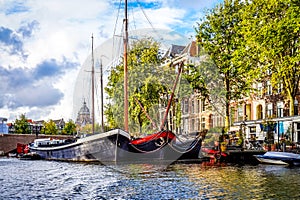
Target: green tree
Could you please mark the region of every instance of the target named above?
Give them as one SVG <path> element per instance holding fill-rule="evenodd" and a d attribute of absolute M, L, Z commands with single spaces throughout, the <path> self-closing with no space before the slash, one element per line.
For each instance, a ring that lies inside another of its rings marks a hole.
<path fill-rule="evenodd" d="M 30 134 L 31 132 L 29 125 L 28 120 L 25 115 L 26 114 L 21 114 L 19 117 L 19 119 L 16 119 L 14 124 L 15 132 L 15 133 L 20 134 Z"/>
<path fill-rule="evenodd" d="M 282 86 L 283 91 L 289 101 L 289 111 L 290 116 L 294 116 L 294 103 L 295 97 L 299 88 L 300 72 L 299 68 L 300 62 L 299 46 L 300 28 L 300 6 L 299 1 L 293 0 L 250 0 L 244 10 L 243 21 L 242 25 L 249 56 L 252 63 L 256 64 L 257 68 L 255 73 L 260 75 L 262 79 L 267 76 L 266 72 L 271 72 L 271 82 L 274 89 Z"/>
<path fill-rule="evenodd" d="M 56 125 L 54 121 L 52 120 L 47 121 L 49 122 L 44 122 L 41 132 L 42 133 L 46 134 L 47 135 L 56 135 L 58 134 L 58 130 Z"/>
<path fill-rule="evenodd" d="M 221 116 L 225 117 L 225 109 L 224 109 L 226 105 L 225 96 L 226 91 L 225 91 L 221 74 L 219 74 L 218 68 L 212 60 L 207 56 L 201 56 L 201 62 L 197 65 L 192 67 L 188 74 L 184 74 L 187 76 L 187 80 L 192 84 L 192 88 L 196 90 L 198 94 L 200 94 L 199 98 L 204 102 L 209 100 L 209 106 L 204 109 L 209 109 L 220 114 Z"/>
<path fill-rule="evenodd" d="M 88 134 L 92 134 L 92 124 L 87 124 L 83 127 L 82 128 L 82 132 Z"/>
<path fill-rule="evenodd" d="M 63 132 L 64 134 L 73 135 L 75 132 L 76 134 L 76 126 L 74 122 L 72 122 L 74 121 L 70 119 L 65 125 L 64 130 L 63 128 Z"/>
<path fill-rule="evenodd" d="M 198 67 L 191 65 L 189 67 L 189 73 L 185 73 L 184 76 L 189 83 L 190 83 L 192 88 L 195 90 L 197 90 L 197 92 L 201 94 L 201 96 L 205 99 L 209 97 L 209 92 L 205 78 L 204 74 L 201 73 L 201 69 L 200 64 Z"/>
<path fill-rule="evenodd" d="M 243 50 L 242 42 L 243 38 L 239 29 L 239 25 L 241 21 L 241 10 L 244 5 L 243 0 L 224 0 L 224 3 L 217 6 L 211 10 L 209 12 L 206 17 L 202 22 L 198 23 L 198 28 L 196 26 L 197 40 L 218 68 L 218 74 L 222 77 L 224 92 L 225 90 L 225 127 L 228 128 L 230 124 L 230 101 L 233 100 L 239 99 L 244 95 L 246 96 L 249 92 L 251 88 L 251 83 L 249 77 L 247 74 L 248 68 L 252 65 L 244 65 L 236 56 L 241 48 Z"/>
<path fill-rule="evenodd" d="M 102 131 L 102 128 L 100 124 L 99 123 L 95 123 L 95 132 L 98 133 Z M 105 124 L 103 128 L 104 128 L 105 131 Z"/>
<path fill-rule="evenodd" d="M 139 105 L 140 103 L 149 115 L 150 114 L 156 112 L 157 114 L 157 110 L 154 110 L 153 106 L 158 104 L 160 92 L 162 91 L 161 81 L 162 77 L 158 69 L 160 62 L 160 58 L 158 57 L 159 45 L 157 42 L 152 39 L 141 39 L 133 43 L 128 54 L 129 90 L 129 127 L 132 132 L 141 132 L 142 127 L 149 126 L 150 122 L 143 110 Z M 110 72 L 109 83 L 105 89 L 108 94 L 111 103 L 106 106 L 105 114 L 107 118 L 110 128 L 123 127 L 123 109 L 124 105 L 123 98 L 123 63 L 122 63 Z"/>

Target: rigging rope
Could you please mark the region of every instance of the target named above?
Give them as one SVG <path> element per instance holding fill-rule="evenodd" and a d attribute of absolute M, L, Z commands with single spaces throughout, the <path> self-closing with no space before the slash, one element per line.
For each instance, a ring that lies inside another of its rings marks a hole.
<path fill-rule="evenodd" d="M 136 146 L 131 144 L 132 147 L 136 150 L 142 153 L 152 153 L 157 151 L 161 149 L 166 146 L 167 143 L 165 141 L 165 143 L 156 149 L 155 149 L 151 151 L 145 151 L 138 148 Z"/>
<path fill-rule="evenodd" d="M 145 153 L 149 152 L 150 153 L 156 151 L 162 147 L 166 146 L 166 144 L 170 142 L 168 142 L 169 135 L 170 133 L 168 132 L 167 136 L 166 134 L 167 139 L 160 147 L 160 148 L 150 151 L 144 151 L 138 148 L 133 144 L 131 144 L 132 147 L 138 151 L 143 152 L 141 153 Z M 160 134 L 156 134 L 146 142 L 143 144 L 145 144 L 149 143 L 155 139 L 156 141 L 156 139 L 161 137 Z M 165 132 L 163 131 L 159 131 L 161 132 L 157 132 L 160 133 Z"/>
<path fill-rule="evenodd" d="M 146 13 L 141 5 L 142 4 L 138 1 L 140 0 L 136 0 L 136 1 L 138 4 L 140 8 L 141 9 L 143 14 L 150 25 L 153 31 L 155 32 L 159 39 L 163 40 L 163 37 L 157 32 L 152 23 L 148 17 Z M 161 43 L 162 46 L 163 44 L 166 49 L 167 46 L 165 44 Z"/>
<path fill-rule="evenodd" d="M 118 45 L 115 44 L 115 37 L 120 37 L 116 35 L 117 26 L 119 19 L 120 12 L 121 8 L 122 0 L 120 0 L 119 2 L 118 13 L 117 11 L 117 16 L 114 27 L 113 36 L 112 53 L 111 58 L 119 57 L 120 53 L 118 53 L 123 51 L 119 49 L 123 48 L 122 47 L 122 43 L 123 44 L 122 40 L 118 39 Z M 123 31 L 124 29 L 124 22 L 122 25 L 121 31 L 121 35 L 124 31 Z M 113 63 L 113 65 L 117 65 L 119 63 Z M 108 65 L 106 70 L 110 71 L 108 70 L 109 66 Z M 115 47 L 117 47 L 116 50 L 115 52 Z M 123 35 L 119 36 L 122 37 L 123 37 Z M 116 54 L 118 55 L 115 55 Z"/>
<path fill-rule="evenodd" d="M 122 0 L 119 1 L 119 6 L 117 16 L 114 27 L 113 36 L 116 34 L 116 30 L 119 18 L 121 8 L 121 4 Z"/>

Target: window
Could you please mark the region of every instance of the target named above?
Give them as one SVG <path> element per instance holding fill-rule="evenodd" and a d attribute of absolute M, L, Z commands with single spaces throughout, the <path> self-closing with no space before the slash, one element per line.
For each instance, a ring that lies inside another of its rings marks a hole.
<path fill-rule="evenodd" d="M 219 122 L 218 115 L 214 115 L 210 116 L 212 117 L 212 122 L 211 127 L 215 127 L 219 125 Z"/>
<path fill-rule="evenodd" d="M 192 119 L 191 121 L 191 125 L 190 130 L 193 131 L 195 130 L 195 119 Z"/>
<path fill-rule="evenodd" d="M 186 117 L 183 121 L 183 130 L 186 134 L 188 131 L 188 120 Z"/>
<path fill-rule="evenodd" d="M 277 117 L 283 117 L 283 113 L 284 103 L 282 102 L 278 102 L 277 105 Z"/>
<path fill-rule="evenodd" d="M 201 102 L 202 103 L 201 106 L 202 104 L 201 108 L 201 112 L 204 112 L 205 110 L 205 100 L 202 99 Z"/>
<path fill-rule="evenodd" d="M 272 103 L 271 103 L 267 105 L 267 115 L 268 117 L 272 117 L 273 113 L 273 107 Z"/>
<path fill-rule="evenodd" d="M 295 98 L 294 105 L 294 115 L 298 115 L 298 102 Z"/>
<path fill-rule="evenodd" d="M 252 126 L 248 128 L 250 129 L 250 133 L 256 133 L 256 126 Z"/>
<path fill-rule="evenodd" d="M 243 121 L 244 112 L 243 111 L 243 106 L 241 105 L 239 106 L 238 107 L 238 114 L 237 112 L 238 116 L 238 121 Z"/>
<path fill-rule="evenodd" d="M 204 130 L 205 128 L 205 117 L 202 117 L 201 122 L 201 130 Z"/>
<path fill-rule="evenodd" d="M 198 113 L 200 113 L 200 100 L 198 99 L 195 101 L 197 102 L 196 111 Z"/>
<path fill-rule="evenodd" d="M 257 108 L 257 119 L 263 119 L 262 105 L 258 105 Z"/>
<path fill-rule="evenodd" d="M 252 120 L 251 109 L 251 104 L 247 104 L 246 107 L 246 113 L 245 120 Z"/>
<path fill-rule="evenodd" d="M 188 103 L 188 99 L 185 99 L 183 104 L 184 110 L 184 114 L 187 114 L 188 112 L 188 108 L 189 104 Z"/>
<path fill-rule="evenodd" d="M 272 95 L 272 86 L 270 81 L 267 81 L 267 95 Z"/>
<path fill-rule="evenodd" d="M 258 83 L 257 85 L 258 95 L 261 99 L 263 95 L 263 88 L 262 83 Z"/>
<path fill-rule="evenodd" d="M 211 127 L 218 127 L 219 125 L 219 127 L 224 125 L 223 122 L 223 118 L 219 115 L 213 115 L 211 116 L 212 118 L 212 122 Z"/>
<path fill-rule="evenodd" d="M 191 100 L 191 113 L 195 113 L 195 101 L 193 100 Z"/>

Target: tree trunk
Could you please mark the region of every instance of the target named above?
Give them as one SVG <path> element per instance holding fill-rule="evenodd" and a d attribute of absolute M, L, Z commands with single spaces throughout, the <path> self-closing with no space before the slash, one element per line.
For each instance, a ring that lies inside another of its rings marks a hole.
<path fill-rule="evenodd" d="M 290 102 L 289 107 L 289 114 L 290 116 L 294 116 L 295 112 L 294 107 L 294 103 L 295 101 L 293 96 L 290 96 L 289 98 Z"/>
<path fill-rule="evenodd" d="M 229 77 L 228 71 L 225 75 L 225 78 L 224 82 L 226 90 L 226 97 L 225 101 L 226 103 L 225 107 L 226 105 L 225 112 L 225 131 L 227 132 L 229 130 L 230 122 L 230 95 L 231 97 L 230 90 L 230 85 L 228 77 Z"/>

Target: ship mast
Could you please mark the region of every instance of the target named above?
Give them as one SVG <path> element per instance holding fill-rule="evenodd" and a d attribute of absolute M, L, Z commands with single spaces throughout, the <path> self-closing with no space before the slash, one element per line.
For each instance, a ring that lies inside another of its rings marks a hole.
<path fill-rule="evenodd" d="M 128 76 L 127 59 L 127 55 L 128 37 L 128 23 L 127 4 L 127 0 L 125 0 L 125 17 L 124 22 L 125 28 L 124 45 L 124 129 L 127 133 L 128 131 L 128 94 Z"/>
<path fill-rule="evenodd" d="M 101 131 L 104 132 L 104 115 L 103 100 L 103 72 L 102 61 L 100 58 L 100 77 L 101 93 Z"/>
<path fill-rule="evenodd" d="M 92 71 L 91 69 L 92 77 L 92 133 L 94 134 L 95 115 L 94 106 L 94 93 L 95 77 L 94 73 L 95 75 L 94 66 L 94 59 L 93 44 L 93 33 L 91 39 L 92 37 Z"/>

